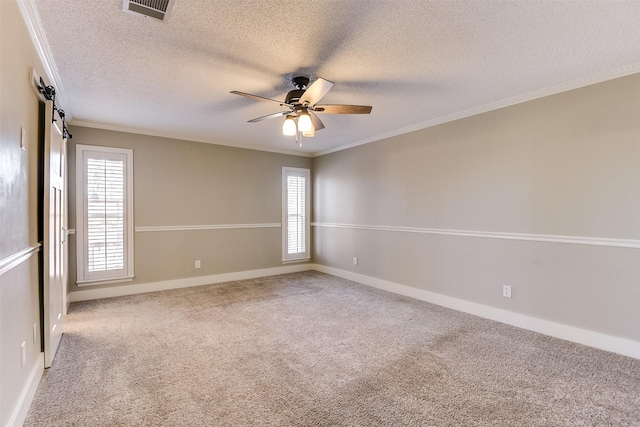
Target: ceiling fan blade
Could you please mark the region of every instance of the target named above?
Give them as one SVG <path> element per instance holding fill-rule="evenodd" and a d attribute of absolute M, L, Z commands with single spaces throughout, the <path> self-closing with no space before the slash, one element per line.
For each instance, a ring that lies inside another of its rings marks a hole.
<path fill-rule="evenodd" d="M 312 106 L 319 102 L 321 98 L 323 98 L 333 86 L 334 83 L 325 79 L 321 78 L 317 78 L 306 90 L 300 98 L 299 103 L 306 103 Z"/>
<path fill-rule="evenodd" d="M 312 110 L 317 113 L 332 114 L 370 114 L 373 106 L 347 105 L 316 105 Z"/>
<path fill-rule="evenodd" d="M 253 119 L 248 121 L 249 123 L 253 123 L 268 119 L 275 118 L 291 114 L 291 113 L 290 109 L 289 111 L 285 111 L 271 114 Z"/>
<path fill-rule="evenodd" d="M 315 130 L 317 131 L 325 128 L 324 124 L 323 123 L 312 111 L 308 111 L 310 116 Z"/>
<path fill-rule="evenodd" d="M 230 93 L 250 98 L 262 101 L 274 102 L 282 106 L 286 106 L 289 105 L 281 101 L 279 101 L 272 99 L 259 96 L 238 91 L 231 91 Z"/>

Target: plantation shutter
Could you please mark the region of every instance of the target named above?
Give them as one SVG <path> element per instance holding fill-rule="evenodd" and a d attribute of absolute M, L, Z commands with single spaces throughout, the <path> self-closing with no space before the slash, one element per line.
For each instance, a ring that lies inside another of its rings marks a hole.
<path fill-rule="evenodd" d="M 132 168 L 132 150 L 103 147 L 77 145 L 77 184 L 78 192 L 77 211 L 78 284 L 82 286 L 94 282 L 133 279 Z"/>
<path fill-rule="evenodd" d="M 310 192 L 309 179 L 309 170 L 296 168 L 283 168 L 283 261 L 306 259 L 310 258 L 309 241 L 309 196 Z"/>
<path fill-rule="evenodd" d="M 288 236 L 288 254 L 295 254 L 306 252 L 305 237 L 305 218 L 306 214 L 305 209 L 306 197 L 305 196 L 306 181 L 305 177 L 299 176 L 287 176 L 288 198 L 288 216 L 287 220 Z"/>
<path fill-rule="evenodd" d="M 91 272 L 123 269 L 124 261 L 124 160 L 91 159 L 87 160 L 87 208 L 87 271 Z"/>

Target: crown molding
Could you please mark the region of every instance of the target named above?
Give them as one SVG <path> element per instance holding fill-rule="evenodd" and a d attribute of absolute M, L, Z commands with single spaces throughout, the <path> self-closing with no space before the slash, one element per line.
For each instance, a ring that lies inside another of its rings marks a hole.
<path fill-rule="evenodd" d="M 42 27 L 39 16 L 35 7 L 34 0 L 16 0 L 35 48 L 44 68 L 45 73 L 49 83 L 55 87 L 56 93 L 57 106 L 64 109 L 67 121 L 71 121 L 73 117 L 65 90 L 47 40 Z"/>
<path fill-rule="evenodd" d="M 288 150 L 236 143 L 205 138 L 201 138 L 181 133 L 163 132 L 124 126 L 108 124 L 97 122 L 77 119 L 68 124 L 75 127 L 82 127 L 113 131 L 144 135 L 164 138 L 203 143 L 230 147 L 258 151 L 269 152 L 279 154 L 291 155 L 301 157 L 312 157 L 311 153 Z"/>
<path fill-rule="evenodd" d="M 424 129 L 491 111 L 564 92 L 634 74 L 640 73 L 640 61 L 631 64 L 597 73 L 533 91 L 462 111 L 401 128 L 337 147 L 312 153 L 312 158 L 340 151 L 381 140 Z"/>
<path fill-rule="evenodd" d="M 69 102 L 56 65 L 41 24 L 39 16 L 35 7 L 35 0 L 16 0 L 32 40 L 50 83 L 56 88 L 56 97 L 59 101 L 60 107 L 64 108 L 68 123 L 74 126 L 88 127 L 146 135 L 205 143 L 261 151 L 305 157 L 316 157 L 336 152 L 420 130 L 487 112 L 583 87 L 633 74 L 640 73 L 640 61 L 620 67 L 603 71 L 597 73 L 501 100 L 400 128 L 336 147 L 311 153 L 229 142 L 196 137 L 180 133 L 169 133 L 81 120 L 74 120 Z"/>

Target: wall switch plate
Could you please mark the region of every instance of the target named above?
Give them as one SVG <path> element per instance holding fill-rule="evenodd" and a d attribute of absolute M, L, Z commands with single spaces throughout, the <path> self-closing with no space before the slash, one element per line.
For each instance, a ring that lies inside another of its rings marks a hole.
<path fill-rule="evenodd" d="M 504 285 L 503 288 L 503 297 L 510 298 L 511 298 L 512 291 L 511 286 L 507 285 Z"/>
<path fill-rule="evenodd" d="M 201 268 L 201 260 L 196 260 L 195 263 L 195 268 L 197 269 Z"/>
<path fill-rule="evenodd" d="M 20 129 L 20 147 L 22 150 L 26 150 L 27 144 L 27 134 L 26 130 L 22 127 Z"/>
<path fill-rule="evenodd" d="M 23 342 L 21 345 L 21 367 L 24 367 L 26 363 L 26 342 Z"/>
<path fill-rule="evenodd" d="M 353 257 L 353 265 L 356 266 L 358 265 L 358 257 Z"/>

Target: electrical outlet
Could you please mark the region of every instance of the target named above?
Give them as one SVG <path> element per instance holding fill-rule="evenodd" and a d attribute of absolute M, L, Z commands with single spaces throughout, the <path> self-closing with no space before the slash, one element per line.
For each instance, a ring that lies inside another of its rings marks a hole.
<path fill-rule="evenodd" d="M 201 268 L 201 260 L 195 260 L 195 268 L 197 269 Z"/>
<path fill-rule="evenodd" d="M 21 367 L 24 367 L 26 363 L 26 342 L 23 342 L 21 345 Z"/>
<path fill-rule="evenodd" d="M 38 340 L 37 331 L 37 323 L 34 323 L 33 326 L 33 343 L 36 344 L 37 344 L 37 338 Z"/>
<path fill-rule="evenodd" d="M 353 265 L 356 266 L 358 265 L 358 257 L 353 257 Z"/>
<path fill-rule="evenodd" d="M 511 298 L 512 294 L 512 291 L 511 286 L 507 285 L 504 285 L 503 288 L 503 297 L 510 298 Z"/>

